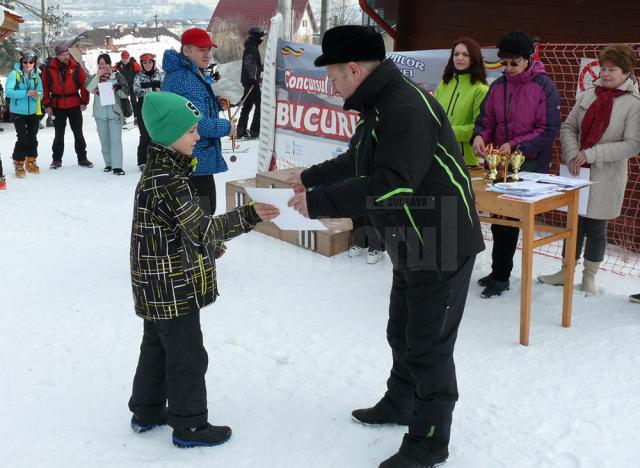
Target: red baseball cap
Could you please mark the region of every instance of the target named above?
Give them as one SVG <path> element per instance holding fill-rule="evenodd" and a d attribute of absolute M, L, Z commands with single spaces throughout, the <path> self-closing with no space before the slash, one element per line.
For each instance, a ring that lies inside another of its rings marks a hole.
<path fill-rule="evenodd" d="M 126 58 L 130 57 L 130 53 L 126 50 L 125 50 L 121 52 L 121 58 Z"/>
<path fill-rule="evenodd" d="M 194 45 L 197 47 L 202 48 L 213 47 L 217 48 L 218 46 L 212 42 L 211 38 L 208 33 L 204 29 L 198 28 L 193 28 L 184 32 L 181 37 L 181 41 L 182 45 Z"/>

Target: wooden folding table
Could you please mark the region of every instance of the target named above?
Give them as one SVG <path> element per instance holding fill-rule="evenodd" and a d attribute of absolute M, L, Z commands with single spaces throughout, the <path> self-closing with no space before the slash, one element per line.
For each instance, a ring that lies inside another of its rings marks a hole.
<path fill-rule="evenodd" d="M 477 208 L 481 215 L 479 220 L 488 223 L 521 228 L 523 238 L 522 255 L 521 303 L 520 318 L 520 344 L 527 346 L 529 342 L 532 289 L 532 262 L 534 249 L 559 240 L 566 239 L 566 258 L 575 259 L 577 232 L 579 189 L 570 190 L 538 201 L 526 202 L 500 198 L 500 193 L 487 191 L 487 182 L 484 178 L 486 171 L 473 171 L 472 176 L 473 187 L 475 194 Z M 562 327 L 570 327 L 571 315 L 575 262 L 569 261 L 564 269 L 563 284 Z M 566 227 L 561 227 L 535 223 L 535 216 L 562 207 L 568 207 Z M 535 240 L 534 235 L 536 231 L 550 234 Z"/>

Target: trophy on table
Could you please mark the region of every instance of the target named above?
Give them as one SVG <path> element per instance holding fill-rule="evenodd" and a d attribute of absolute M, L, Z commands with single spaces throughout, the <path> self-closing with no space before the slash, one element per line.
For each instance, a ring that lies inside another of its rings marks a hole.
<path fill-rule="evenodd" d="M 525 157 L 522 152 L 517 148 L 513 153 L 509 155 L 509 162 L 513 170 L 513 174 L 511 177 L 511 181 L 517 182 L 521 180 L 518 173 L 519 173 L 521 167 L 525 160 Z"/>
<path fill-rule="evenodd" d="M 494 149 L 492 144 L 489 144 L 486 149 L 485 156 L 485 160 L 489 169 L 489 172 L 486 178 L 494 182 L 496 180 L 498 172 L 497 173 L 497 168 L 500 161 L 500 152 Z"/>

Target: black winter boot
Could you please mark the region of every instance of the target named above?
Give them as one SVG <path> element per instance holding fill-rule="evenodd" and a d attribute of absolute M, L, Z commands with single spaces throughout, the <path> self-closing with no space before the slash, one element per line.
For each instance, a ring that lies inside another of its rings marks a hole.
<path fill-rule="evenodd" d="M 93 167 L 93 163 L 90 161 L 85 157 L 86 158 L 78 159 L 78 165 L 82 167 L 88 168 L 92 168 Z"/>
<path fill-rule="evenodd" d="M 494 279 L 490 279 L 485 288 L 482 292 L 480 297 L 487 299 L 494 297 L 500 296 L 504 291 L 510 290 L 510 285 L 509 280 L 505 281 L 499 281 Z"/>
<path fill-rule="evenodd" d="M 378 468 L 434 468 L 442 465 L 446 462 L 446 458 L 443 460 L 436 463 L 427 465 L 410 458 L 399 452 L 391 457 L 380 464 Z"/>
<path fill-rule="evenodd" d="M 148 431 L 156 427 L 166 425 L 167 421 L 166 413 L 165 413 L 154 418 L 144 418 L 134 415 L 132 416 L 131 423 L 131 428 L 134 432 L 139 433 L 143 433 Z"/>
<path fill-rule="evenodd" d="M 408 425 L 411 421 L 412 417 L 410 412 L 399 412 L 391 406 L 386 397 L 383 397 L 374 407 L 354 410 L 352 413 L 352 417 L 355 421 L 365 425 L 370 425 L 374 426 L 387 424 Z"/>
<path fill-rule="evenodd" d="M 201 447 L 216 446 L 224 443 L 230 439 L 232 432 L 230 427 L 224 426 L 214 426 L 208 423 L 197 428 L 185 429 L 174 429 L 173 434 L 173 441 L 174 445 L 180 448 Z"/>
<path fill-rule="evenodd" d="M 483 287 L 486 287 L 493 279 L 492 273 L 477 280 L 477 284 Z"/>

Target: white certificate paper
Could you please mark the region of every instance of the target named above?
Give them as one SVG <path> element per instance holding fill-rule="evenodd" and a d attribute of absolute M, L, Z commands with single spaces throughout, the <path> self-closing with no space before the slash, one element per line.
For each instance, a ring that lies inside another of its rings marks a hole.
<path fill-rule="evenodd" d="M 570 173 L 567 165 L 561 164 L 560 167 L 560 176 L 566 178 L 586 181 L 590 181 L 590 168 L 586 168 L 582 167 L 580 169 L 579 175 L 575 176 Z M 582 216 L 586 216 L 587 209 L 588 205 L 589 193 L 589 186 L 580 189 L 579 198 L 579 202 L 578 213 Z M 562 211 L 567 211 L 566 207 L 564 207 L 559 210 Z"/>
<path fill-rule="evenodd" d="M 100 102 L 102 106 L 113 105 L 115 104 L 115 96 L 113 88 L 113 85 L 111 81 L 105 81 L 107 82 L 99 83 L 98 86 L 100 97 Z"/>
<path fill-rule="evenodd" d="M 319 221 L 306 218 L 287 205 L 288 201 L 295 195 L 293 189 L 259 188 L 247 187 L 246 189 L 250 197 L 257 202 L 273 205 L 279 209 L 280 215 L 271 221 L 282 230 L 318 231 L 328 229 Z"/>

